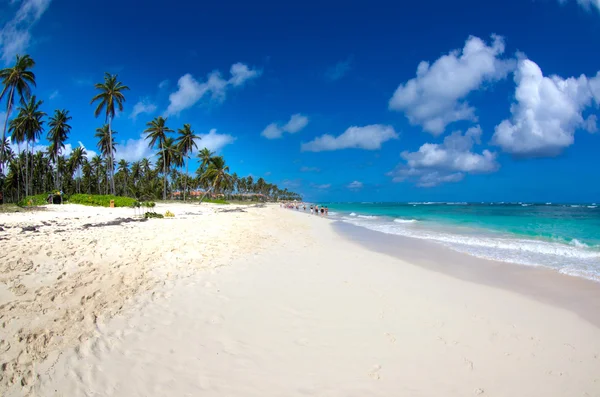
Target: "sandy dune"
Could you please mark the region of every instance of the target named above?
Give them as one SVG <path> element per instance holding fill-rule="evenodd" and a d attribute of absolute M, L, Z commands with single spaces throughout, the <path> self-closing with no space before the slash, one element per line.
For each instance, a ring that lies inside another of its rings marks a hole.
<path fill-rule="evenodd" d="M 394 257 L 374 252 L 338 237 L 327 220 L 274 207 L 248 209 L 244 212 L 215 213 L 215 207 L 193 207 L 194 214 L 185 215 L 188 206 L 176 207 L 177 219 L 80 230 L 74 219 L 66 223 L 78 231 L 47 235 L 28 232 L 26 244 L 19 232 L 8 228 L 1 243 L 9 248 L 3 260 L 15 269 L 3 269 L 2 280 L 8 289 L 2 293 L 3 346 L 11 345 L 0 358 L 10 364 L 1 381 L 9 396 L 30 393 L 41 396 L 375 396 L 600 396 L 600 330 L 575 314 L 508 291 L 460 280 L 407 263 Z M 60 214 L 61 219 L 80 217 L 91 210 L 78 208 Z M 56 219 L 49 213 L 31 215 L 38 223 L 45 217 Z M 109 217 L 101 213 L 95 221 Z"/>

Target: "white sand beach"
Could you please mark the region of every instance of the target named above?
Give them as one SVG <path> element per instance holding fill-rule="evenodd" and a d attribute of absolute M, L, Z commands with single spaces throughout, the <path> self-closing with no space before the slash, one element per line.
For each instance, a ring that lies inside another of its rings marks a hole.
<path fill-rule="evenodd" d="M 2 366 L 0 394 L 8 396 L 369 396 L 600 396 L 600 328 L 577 313 L 507 289 L 454 277 L 388 254 L 376 252 L 340 236 L 329 220 L 272 206 L 262 207 L 160 204 L 156 212 L 173 211 L 177 217 L 101 226 L 97 224 L 133 216 L 132 210 L 75 206 L 51 206 L 44 212 L 0 214 L 0 362 Z"/>

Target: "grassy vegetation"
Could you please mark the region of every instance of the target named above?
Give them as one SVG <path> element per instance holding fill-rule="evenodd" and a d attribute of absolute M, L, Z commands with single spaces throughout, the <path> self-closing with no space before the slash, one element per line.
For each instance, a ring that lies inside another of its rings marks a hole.
<path fill-rule="evenodd" d="M 17 205 L 21 207 L 32 206 L 39 206 L 47 204 L 46 200 L 48 196 L 48 193 L 38 194 L 40 195 L 31 196 L 27 196 L 17 203 Z"/>
<path fill-rule="evenodd" d="M 108 195 L 100 195 L 78 194 L 74 194 L 68 198 L 68 203 L 95 206 L 110 207 L 110 201 L 114 199 L 115 207 L 132 207 L 136 201 L 134 198 Z"/>
<path fill-rule="evenodd" d="M 223 199 L 204 199 L 203 202 L 206 203 L 221 204 L 226 205 L 230 204 L 229 202 Z"/>

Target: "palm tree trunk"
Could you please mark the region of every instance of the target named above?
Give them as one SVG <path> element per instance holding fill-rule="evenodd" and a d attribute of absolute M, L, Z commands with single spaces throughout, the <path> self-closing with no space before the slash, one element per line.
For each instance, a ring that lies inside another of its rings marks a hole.
<path fill-rule="evenodd" d="M 164 141 L 162 145 L 163 159 L 163 167 L 164 183 L 163 196 L 163 200 L 166 200 L 166 190 L 167 182 L 166 165 L 166 161 L 164 147 Z"/>
<path fill-rule="evenodd" d="M 2 137 L 2 150 L 0 150 L 0 174 L 3 174 L 4 169 L 5 153 L 5 144 L 6 134 L 8 119 L 10 115 L 12 106 L 12 102 L 14 93 L 14 86 L 12 86 L 8 99 L 7 110 Z M 3 197 L 4 191 L 4 183 L 2 183 L 0 190 Z"/>
<path fill-rule="evenodd" d="M 205 192 L 201 198 L 200 202 L 198 203 L 202 203 L 202 202 L 208 193 L 212 191 L 214 187 L 214 183 L 213 186 L 212 186 Z"/>
<path fill-rule="evenodd" d="M 17 180 L 17 201 L 21 200 L 20 199 L 20 174 L 21 176 L 22 172 L 20 172 L 19 159 L 20 161 L 20 145 L 21 144 L 17 143 L 18 152 L 17 163 L 17 176 L 16 174 Z"/>
<path fill-rule="evenodd" d="M 187 181 L 189 173 L 189 155 L 186 162 L 186 173 L 184 181 L 184 187 L 183 200 L 185 203 L 186 197 L 187 185 Z"/>
<path fill-rule="evenodd" d="M 27 139 L 26 141 L 25 160 L 25 169 L 26 167 L 25 174 L 25 197 L 29 196 L 28 195 L 28 181 L 29 177 L 28 166 L 28 155 L 29 143 Z"/>
<path fill-rule="evenodd" d="M 114 174 L 114 167 L 113 163 L 114 159 L 113 157 L 112 142 L 112 131 L 111 127 L 112 121 L 112 117 L 108 117 L 109 135 L 109 154 L 110 152 L 109 160 L 109 164 L 110 170 L 109 170 L 111 189 L 111 194 L 115 196 Z"/>

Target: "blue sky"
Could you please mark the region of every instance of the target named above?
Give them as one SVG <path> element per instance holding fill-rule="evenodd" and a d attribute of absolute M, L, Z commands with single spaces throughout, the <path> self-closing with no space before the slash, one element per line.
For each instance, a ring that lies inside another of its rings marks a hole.
<path fill-rule="evenodd" d="M 0 4 L 2 62 L 10 64 L 16 52 L 28 52 L 36 61 L 37 93 L 47 114 L 58 108 L 70 109 L 72 117 L 71 147 L 82 144 L 90 151 L 95 150 L 94 131 L 104 120 L 94 118 L 90 99 L 94 94 L 93 83 L 101 81 L 105 72 L 118 73 L 120 80 L 130 87 L 124 112 L 115 120 L 117 156 L 132 161 L 152 154 L 141 136 L 146 122 L 157 115 L 168 115 L 168 125 L 175 130 L 188 122 L 203 139 L 198 146 L 208 146 L 224 155 L 233 172 L 266 179 L 304 194 L 308 200 L 393 201 L 600 201 L 599 162 L 600 137 L 596 125 L 600 95 L 600 1 L 596 0 L 481 1 L 365 2 L 206 2 L 149 0 L 144 3 L 108 0 L 101 3 L 66 0 L 4 0 Z"/>

